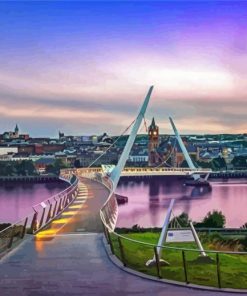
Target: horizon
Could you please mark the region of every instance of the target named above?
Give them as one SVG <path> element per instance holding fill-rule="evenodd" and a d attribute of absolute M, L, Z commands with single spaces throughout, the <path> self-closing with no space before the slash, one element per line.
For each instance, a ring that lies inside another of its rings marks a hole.
<path fill-rule="evenodd" d="M 246 130 L 247 93 L 246 89 L 247 67 L 247 38 L 245 33 L 247 28 L 247 3 L 234 1 L 220 2 L 148 2 L 144 1 L 124 2 L 101 2 L 0 2 L 0 103 L 0 124 L 3 131 L 12 130 L 12 122 L 18 122 L 21 130 L 26 131 L 34 137 L 45 135 L 52 137 L 56 136 L 59 130 L 66 134 L 77 135 L 101 134 L 106 131 L 110 134 L 120 134 L 132 121 L 147 92 L 150 85 L 155 84 L 146 118 L 149 123 L 154 116 L 160 128 L 160 134 L 168 134 L 172 132 L 167 117 L 172 115 L 181 134 L 245 134 Z"/>
<path fill-rule="evenodd" d="M 191 133 L 187 134 L 183 133 L 179 134 L 182 136 L 209 136 L 230 135 L 234 136 L 241 135 L 246 135 L 247 133 L 245 132 L 243 133 Z M 104 134 L 105 133 L 111 137 L 117 137 L 121 134 L 116 134 L 112 135 L 107 131 L 105 131 L 100 134 L 93 133 L 89 134 L 82 133 L 80 134 L 64 134 L 65 138 L 70 136 L 74 137 L 89 136 L 100 136 Z M 57 131 L 57 135 L 52 136 L 44 135 L 36 135 L 34 136 L 27 131 L 22 132 L 22 131 L 19 124 L 17 123 L 19 130 L 19 134 L 29 134 L 30 138 L 46 138 L 55 139 L 59 137 L 59 132 L 63 133 L 63 131 Z M 171 136 L 175 136 L 175 134 L 173 133 L 159 133 L 159 136 L 164 136 L 166 135 Z M 148 132 L 142 132 L 137 134 L 137 138 L 139 136 L 148 136 Z M 4 130 L 0 130 L 0 134 L 2 134 L 5 132 L 9 132 L 14 130 L 13 127 L 12 129 Z M 127 133 L 123 135 L 120 137 L 129 136 L 129 133 Z M 143 130 L 146 127 L 142 126 L 139 130 Z"/>

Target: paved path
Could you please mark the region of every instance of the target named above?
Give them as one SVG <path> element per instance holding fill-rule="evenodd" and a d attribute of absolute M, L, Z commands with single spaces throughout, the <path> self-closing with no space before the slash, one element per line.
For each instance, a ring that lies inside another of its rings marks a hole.
<path fill-rule="evenodd" d="M 49 226 L 39 232 L 36 236 L 36 240 L 48 240 L 53 239 L 58 234 L 68 233 L 89 232 L 94 232 L 98 233 L 103 231 L 102 227 L 102 223 L 100 219 L 99 213 L 100 209 L 107 198 L 109 194 L 109 190 L 99 183 L 90 180 L 85 178 L 81 178 L 78 186 L 79 188 L 79 192 L 76 198 L 73 203 L 66 208 L 61 215 L 52 221 Z"/>
<path fill-rule="evenodd" d="M 109 193 L 108 189 L 97 182 L 89 180 L 85 178 L 81 178 L 81 181 L 87 188 L 88 195 L 83 206 L 78 210 L 77 214 L 73 216 L 73 220 L 61 229 L 60 233 L 76 232 L 102 232 L 102 223 L 100 219 L 99 213 L 100 209 L 108 197 Z"/>
<path fill-rule="evenodd" d="M 46 295 L 50 296 L 67 295 L 71 296 L 78 295 L 140 295 L 195 296 L 213 296 L 224 295 L 221 293 L 203 291 L 184 288 L 143 279 L 125 272 L 120 269 L 111 262 L 108 257 L 104 248 L 102 240 L 102 234 L 92 233 L 80 233 L 77 231 L 83 227 L 84 231 L 91 230 L 98 230 L 98 228 L 90 224 L 95 222 L 99 227 L 98 219 L 96 214 L 107 195 L 107 190 L 103 188 L 100 184 L 90 182 L 86 183 L 93 200 L 88 199 L 88 201 L 84 203 L 87 207 L 79 209 L 80 213 L 76 219 L 71 220 L 70 227 L 63 228 L 57 236 L 50 240 L 38 240 L 31 236 L 27 239 L 17 248 L 3 258 L 0 262 L 0 296 L 41 296 Z M 71 233 L 72 230 L 77 233 Z M 236 295 L 228 293 L 227 295 Z"/>
<path fill-rule="evenodd" d="M 26 241 L 16 250 L 5 258 L 0 265 L 0 296 L 39 296 L 47 295 L 51 296 L 62 295 L 70 296 L 79 295 L 147 295 L 187 296 L 192 295 L 198 296 L 205 295 L 211 296 L 223 295 L 220 293 L 202 291 L 178 287 L 171 285 L 158 283 L 153 281 L 143 279 L 129 274 L 121 270 L 117 267 L 109 260 L 102 243 L 102 234 L 74 234 L 70 235 L 61 235 L 50 241 L 34 241 L 33 239 Z"/>

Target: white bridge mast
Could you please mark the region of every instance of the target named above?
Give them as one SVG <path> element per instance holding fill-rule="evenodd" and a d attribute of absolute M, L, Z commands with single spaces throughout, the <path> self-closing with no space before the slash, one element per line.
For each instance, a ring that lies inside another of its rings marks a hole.
<path fill-rule="evenodd" d="M 196 168 L 193 162 L 192 161 L 190 156 L 185 146 L 177 129 L 171 117 L 169 117 L 170 122 L 174 131 L 175 135 L 180 147 L 187 162 L 190 169 L 192 170 L 196 170 Z M 200 179 L 200 175 L 198 174 L 194 174 L 196 175 L 193 175 L 194 180 L 196 180 Z"/>
<path fill-rule="evenodd" d="M 148 92 L 140 109 L 137 117 L 135 121 L 130 134 L 127 142 L 119 160 L 117 165 L 112 171 L 110 174 L 110 177 L 113 183 L 113 190 L 114 192 L 116 188 L 122 171 L 124 167 L 129 156 L 129 154 L 133 145 L 138 131 L 141 123 L 146 111 L 152 92 L 153 88 L 153 86 L 151 86 Z"/>

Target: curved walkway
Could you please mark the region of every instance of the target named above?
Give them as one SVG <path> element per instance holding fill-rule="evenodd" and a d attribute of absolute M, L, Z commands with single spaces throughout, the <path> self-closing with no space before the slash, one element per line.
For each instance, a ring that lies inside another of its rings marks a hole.
<path fill-rule="evenodd" d="M 192 295 L 198 296 L 205 295 L 214 296 L 226 294 L 221 292 L 215 292 L 203 291 L 180 287 L 148 280 L 126 273 L 113 264 L 109 259 L 102 242 L 102 234 L 98 233 L 91 233 L 86 231 L 100 231 L 100 226 L 97 214 L 101 205 L 106 198 L 108 193 L 106 189 L 101 185 L 92 181 L 82 181 L 87 187 L 90 194 L 88 199 L 83 206 L 70 222 L 68 227 L 64 227 L 60 233 L 51 240 L 36 240 L 31 236 L 27 239 L 16 249 L 11 252 L 0 261 L 0 296 L 16 296 L 67 295 L 164 295 L 172 296 L 177 295 L 181 296 Z M 227 295 L 237 295 L 232 293 L 227 293 Z"/>

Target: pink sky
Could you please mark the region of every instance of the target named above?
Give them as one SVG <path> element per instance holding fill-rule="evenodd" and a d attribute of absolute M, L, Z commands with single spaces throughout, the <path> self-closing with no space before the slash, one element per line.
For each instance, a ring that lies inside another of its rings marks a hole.
<path fill-rule="evenodd" d="M 1 24 L 0 37 L 2 41 L 0 47 L 0 132 L 14 128 L 15 122 L 19 123 L 22 132 L 29 132 L 33 135 L 41 135 L 56 136 L 59 129 L 67 134 L 97 134 L 106 131 L 111 134 L 119 134 L 133 119 L 150 85 L 155 86 L 146 117 L 148 121 L 154 116 L 163 133 L 171 133 L 168 116 L 173 116 L 181 133 L 246 133 L 247 90 L 246 86 L 247 72 L 247 29 L 247 5 L 237 6 L 233 3 L 203 5 L 192 3 L 190 5 L 158 3 L 142 5 L 126 3 L 112 5 L 108 10 L 106 6 L 93 7 L 88 3 L 74 3 L 68 13 L 66 4 L 42 4 L 38 8 L 29 3 L 18 9 L 17 5 L 1 4 L 0 9 Z"/>

